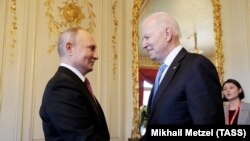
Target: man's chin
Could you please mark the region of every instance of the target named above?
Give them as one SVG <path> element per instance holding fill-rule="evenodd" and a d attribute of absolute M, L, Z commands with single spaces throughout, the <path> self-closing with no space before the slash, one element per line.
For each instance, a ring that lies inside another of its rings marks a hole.
<path fill-rule="evenodd" d="M 90 66 L 87 68 L 88 72 L 94 71 L 93 70 L 93 66 Z"/>
<path fill-rule="evenodd" d="M 149 56 L 150 59 L 154 61 L 156 61 L 156 58 L 152 56 Z"/>

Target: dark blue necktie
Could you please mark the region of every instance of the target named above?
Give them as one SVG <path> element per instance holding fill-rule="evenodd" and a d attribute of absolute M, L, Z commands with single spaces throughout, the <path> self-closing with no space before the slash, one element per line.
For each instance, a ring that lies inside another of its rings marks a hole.
<path fill-rule="evenodd" d="M 159 70 L 158 71 L 155 82 L 154 86 L 154 90 L 153 97 L 152 101 L 154 101 L 155 96 L 156 98 L 156 93 L 158 88 L 160 84 L 160 80 L 164 71 L 167 67 L 167 65 L 166 64 L 162 64 Z"/>

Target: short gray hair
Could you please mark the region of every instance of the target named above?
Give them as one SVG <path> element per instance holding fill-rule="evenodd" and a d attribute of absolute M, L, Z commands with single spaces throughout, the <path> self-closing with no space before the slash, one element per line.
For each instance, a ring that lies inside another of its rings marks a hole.
<path fill-rule="evenodd" d="M 156 25 L 157 23 L 157 27 L 165 29 L 167 25 L 171 27 L 174 31 L 175 36 L 179 37 L 180 39 L 182 35 L 181 36 L 181 31 L 179 25 L 175 19 L 171 17 L 168 13 L 164 12 L 157 12 L 147 17 L 144 21 L 149 21 L 154 20 L 155 22 Z"/>
<path fill-rule="evenodd" d="M 59 37 L 58 42 L 58 53 L 60 57 L 64 56 L 65 54 L 65 48 L 64 48 L 67 43 L 70 42 L 75 43 L 75 40 L 79 30 L 85 30 L 81 27 L 71 27 L 67 29 L 62 32 Z"/>

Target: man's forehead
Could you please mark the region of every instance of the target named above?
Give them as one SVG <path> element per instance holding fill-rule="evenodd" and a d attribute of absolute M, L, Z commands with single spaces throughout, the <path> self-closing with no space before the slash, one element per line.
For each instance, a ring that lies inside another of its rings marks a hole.
<path fill-rule="evenodd" d="M 79 32 L 79 33 L 77 37 L 78 40 L 81 41 L 90 41 L 94 42 L 94 39 L 91 34 L 83 30 L 82 30 L 80 31 Z"/>

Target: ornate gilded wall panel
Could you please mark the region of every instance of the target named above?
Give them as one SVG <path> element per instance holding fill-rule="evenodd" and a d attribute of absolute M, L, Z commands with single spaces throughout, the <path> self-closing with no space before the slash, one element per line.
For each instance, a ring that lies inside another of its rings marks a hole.
<path fill-rule="evenodd" d="M 17 54 L 16 49 L 15 50 L 17 41 L 16 37 L 17 27 L 17 7 L 16 0 L 12 0 L 8 2 L 6 2 L 6 5 L 9 6 L 5 9 L 3 9 L 7 11 L 1 11 L 3 15 L 1 15 L 1 19 L 4 21 L 1 21 L 3 25 L 3 30 L 1 31 L 4 31 L 2 39 L 3 39 L 2 42 L 1 52 L 1 56 L 0 77 L 0 112 L 1 110 L 2 96 L 3 90 L 3 86 L 4 70 L 6 65 L 5 64 L 9 62 L 11 63 L 10 65 L 12 66 L 15 60 L 15 54 Z M 10 54 L 6 55 L 9 57 L 8 62 L 4 62 L 5 59 L 6 61 L 6 58 L 4 54 L 6 50 L 10 51 Z M 11 26 L 8 26 L 7 22 L 8 22 L 9 19 L 11 23 Z M 7 15 L 8 11 L 10 11 L 10 19 Z M 4 4 L 4 1 L 2 1 L 2 4 Z M 7 39 L 10 39 L 8 43 Z M 5 29 L 7 26 L 8 30 Z M 6 48 L 7 47 L 9 48 Z"/>
<path fill-rule="evenodd" d="M 45 15 L 48 17 L 48 21 L 49 37 L 53 36 L 51 34 L 58 36 L 63 29 L 68 27 L 77 26 L 87 22 L 88 26 L 86 29 L 87 30 L 91 33 L 93 33 L 96 26 L 95 19 L 96 15 L 93 11 L 93 4 L 88 0 L 65 0 L 64 2 L 56 3 L 52 0 L 45 0 L 44 5 L 46 7 L 46 11 Z M 55 50 L 57 41 L 53 41 L 55 42 L 53 43 L 49 46 L 48 53 L 52 53 Z"/>
<path fill-rule="evenodd" d="M 118 25 L 119 23 L 117 15 L 116 16 L 117 10 L 117 5 L 118 1 L 116 0 L 114 2 L 113 0 L 112 7 L 112 20 L 113 26 L 112 37 L 111 41 L 112 40 L 113 56 L 113 77 L 115 80 L 115 77 L 117 69 L 118 57 L 117 42 L 117 35 L 118 37 L 117 33 Z"/>
<path fill-rule="evenodd" d="M 10 7 L 12 15 L 12 23 L 10 33 L 11 31 L 11 47 L 14 48 L 15 48 L 17 40 L 16 42 L 16 38 L 17 24 L 17 12 L 16 5 L 17 7 L 16 2 L 16 0 L 11 0 L 11 5 Z"/>

